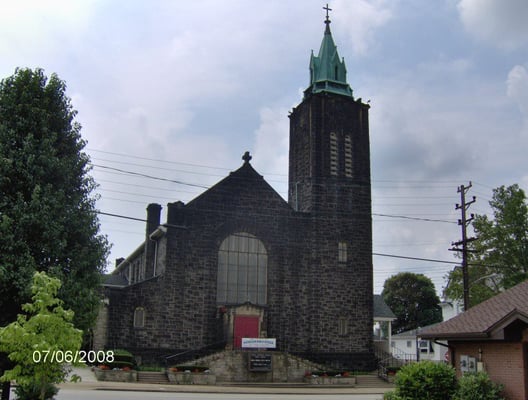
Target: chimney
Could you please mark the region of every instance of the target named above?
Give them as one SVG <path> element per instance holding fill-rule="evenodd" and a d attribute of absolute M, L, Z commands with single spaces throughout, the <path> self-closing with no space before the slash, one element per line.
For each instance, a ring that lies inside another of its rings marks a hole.
<path fill-rule="evenodd" d="M 161 205 L 154 203 L 152 203 L 147 206 L 147 220 L 146 227 L 145 250 L 145 256 L 144 260 L 145 264 L 145 278 L 149 278 L 154 276 L 156 258 L 156 254 L 157 243 L 153 240 L 150 239 L 150 235 L 160 226 L 161 212 Z"/>
<path fill-rule="evenodd" d="M 185 221 L 184 207 L 185 205 L 182 201 L 178 201 L 176 202 L 167 204 L 167 223 L 173 225 L 184 225 Z"/>
<path fill-rule="evenodd" d="M 158 228 L 160 224 L 161 214 L 161 210 L 162 208 L 160 204 L 152 203 L 147 206 L 147 214 L 146 237 L 147 241 L 150 234 L 154 232 Z"/>

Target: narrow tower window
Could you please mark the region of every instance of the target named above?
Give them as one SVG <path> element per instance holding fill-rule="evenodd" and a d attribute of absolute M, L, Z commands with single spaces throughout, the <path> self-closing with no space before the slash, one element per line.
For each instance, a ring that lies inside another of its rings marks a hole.
<path fill-rule="evenodd" d="M 347 243 L 345 242 L 339 242 L 338 245 L 338 261 L 341 262 L 346 262 L 347 260 Z"/>
<path fill-rule="evenodd" d="M 352 146 L 351 139 L 349 135 L 345 135 L 345 176 L 348 177 L 352 177 Z"/>
<path fill-rule="evenodd" d="M 341 336 L 347 335 L 348 333 L 348 319 L 345 317 L 340 317 L 338 320 L 338 334 Z"/>
<path fill-rule="evenodd" d="M 336 134 L 333 132 L 331 133 L 330 134 L 330 172 L 332 176 L 337 176 L 338 164 L 338 149 L 337 138 Z"/>
<path fill-rule="evenodd" d="M 134 315 L 134 319 L 133 324 L 134 328 L 143 328 L 145 324 L 145 309 L 142 307 L 137 307 L 135 310 Z"/>
<path fill-rule="evenodd" d="M 347 260 L 347 249 L 346 242 L 339 242 L 337 248 L 337 260 L 340 262 L 346 262 Z"/>

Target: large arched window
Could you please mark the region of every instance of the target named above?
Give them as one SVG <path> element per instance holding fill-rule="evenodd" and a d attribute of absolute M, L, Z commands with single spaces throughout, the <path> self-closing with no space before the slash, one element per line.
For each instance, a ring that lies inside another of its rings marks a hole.
<path fill-rule="evenodd" d="M 248 302 L 262 305 L 266 304 L 267 278 L 267 253 L 263 243 L 254 236 L 248 233 L 240 232 L 229 236 L 221 243 L 218 255 L 217 302 L 220 304 L 242 304 Z"/>

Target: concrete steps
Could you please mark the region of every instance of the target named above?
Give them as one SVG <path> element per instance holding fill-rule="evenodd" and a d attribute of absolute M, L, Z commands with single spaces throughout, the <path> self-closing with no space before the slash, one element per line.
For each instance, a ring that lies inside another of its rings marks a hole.
<path fill-rule="evenodd" d="M 137 382 L 139 383 L 154 384 L 169 384 L 169 381 L 167 376 L 165 372 L 145 372 L 139 371 L 138 374 L 138 378 Z"/>
<path fill-rule="evenodd" d="M 384 380 L 373 374 L 367 375 L 357 375 L 357 383 L 355 387 L 360 388 L 395 388 L 394 384 L 389 383 Z"/>

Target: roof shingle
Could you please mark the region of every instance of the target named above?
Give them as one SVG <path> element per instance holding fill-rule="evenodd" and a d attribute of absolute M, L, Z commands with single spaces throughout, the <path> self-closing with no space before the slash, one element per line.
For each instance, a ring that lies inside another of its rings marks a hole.
<path fill-rule="evenodd" d="M 461 314 L 451 319 L 423 331 L 420 336 L 424 338 L 461 337 L 469 337 L 473 336 L 478 337 L 486 336 L 493 327 L 498 323 L 514 312 L 522 314 L 528 315 L 528 280 L 527 280 L 473 307 Z"/>
<path fill-rule="evenodd" d="M 373 309 L 374 314 L 374 318 L 381 318 L 396 319 L 396 317 L 392 311 L 383 299 L 382 295 L 374 294 L 373 300 L 374 310 Z"/>

